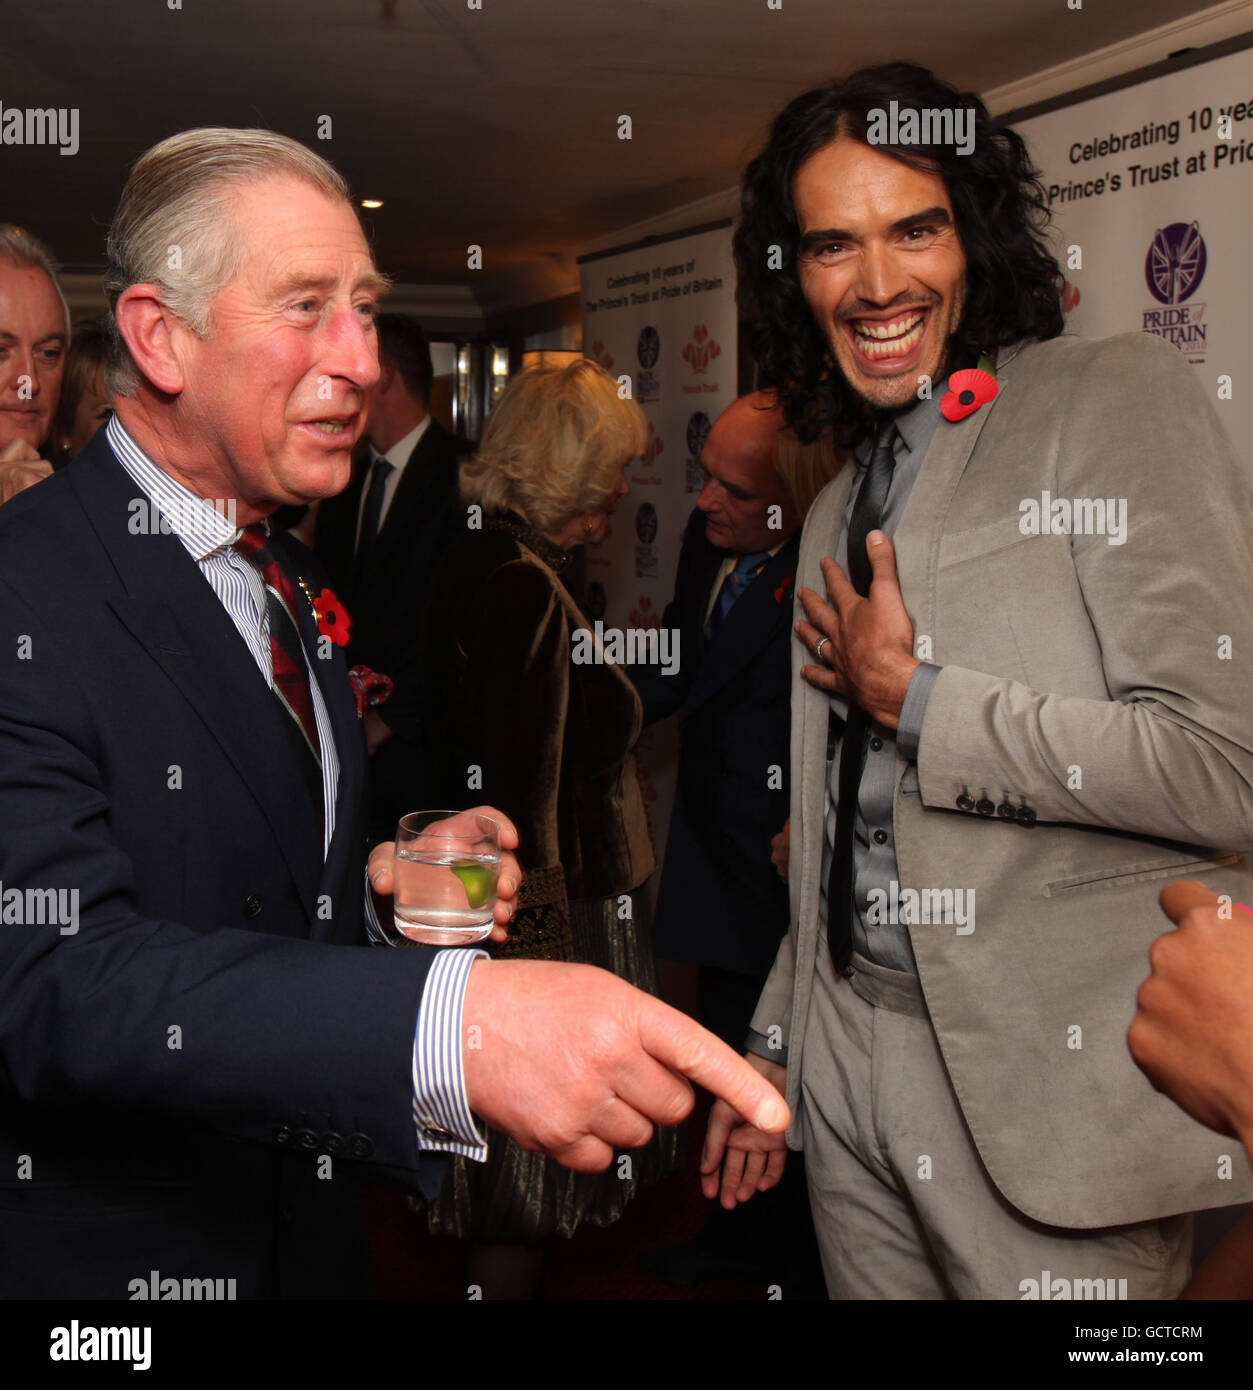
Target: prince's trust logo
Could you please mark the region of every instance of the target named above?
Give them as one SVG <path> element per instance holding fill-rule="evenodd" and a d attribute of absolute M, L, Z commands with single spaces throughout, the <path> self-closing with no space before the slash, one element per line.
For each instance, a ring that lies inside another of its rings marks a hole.
<path fill-rule="evenodd" d="M 718 342 L 710 336 L 707 325 L 699 324 L 694 327 L 692 339 L 685 347 L 682 354 L 684 360 L 689 363 L 694 373 L 701 374 L 705 373 L 711 361 L 721 355 L 721 348 Z"/>

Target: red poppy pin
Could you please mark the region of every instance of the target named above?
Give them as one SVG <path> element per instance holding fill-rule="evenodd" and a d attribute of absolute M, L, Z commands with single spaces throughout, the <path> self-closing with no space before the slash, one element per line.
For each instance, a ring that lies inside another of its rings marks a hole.
<path fill-rule="evenodd" d="M 794 574 L 788 575 L 774 591 L 774 599 L 777 604 L 781 604 L 794 586 L 795 578 Z"/>
<path fill-rule="evenodd" d="M 991 370 L 983 370 L 983 363 L 991 367 L 990 359 L 983 357 L 979 368 L 959 370 L 951 374 L 948 380 L 948 389 L 941 401 L 941 411 L 945 418 L 952 422 L 960 421 L 970 415 L 995 398 L 998 393 L 998 384 Z"/>
<path fill-rule="evenodd" d="M 338 646 L 345 646 L 349 640 L 350 624 L 349 614 L 340 601 L 330 588 L 324 588 L 318 596 L 311 601 L 317 620 L 319 633 L 323 636 L 328 637 Z"/>

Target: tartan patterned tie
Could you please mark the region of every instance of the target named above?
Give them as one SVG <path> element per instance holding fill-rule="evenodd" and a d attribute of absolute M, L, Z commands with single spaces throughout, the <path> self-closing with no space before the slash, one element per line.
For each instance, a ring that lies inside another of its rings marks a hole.
<path fill-rule="evenodd" d="M 298 600 L 293 586 L 281 568 L 264 525 L 255 524 L 244 528 L 234 546 L 235 550 L 257 568 L 265 583 L 270 649 L 275 692 L 294 721 L 318 767 L 322 765 L 321 751 L 304 653 L 296 618 Z"/>

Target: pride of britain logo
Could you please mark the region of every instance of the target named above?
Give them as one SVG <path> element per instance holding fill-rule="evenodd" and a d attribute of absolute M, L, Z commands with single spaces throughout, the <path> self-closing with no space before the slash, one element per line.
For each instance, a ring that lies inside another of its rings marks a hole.
<path fill-rule="evenodd" d="M 646 502 L 637 507 L 635 519 L 635 530 L 638 543 L 635 548 L 635 573 L 637 578 L 655 578 L 658 570 L 658 557 L 653 543 L 656 539 L 659 527 L 658 512 L 653 504 Z"/>
<path fill-rule="evenodd" d="M 695 411 L 690 417 L 685 431 L 688 454 L 685 463 L 685 493 L 701 492 L 704 485 L 704 479 L 700 463 L 700 458 L 711 428 L 711 421 L 709 415 L 702 411 Z"/>
<path fill-rule="evenodd" d="M 635 386 L 635 397 L 638 401 L 645 402 L 658 399 L 660 394 L 658 374 L 654 371 L 659 359 L 661 350 L 661 341 L 658 329 L 650 324 L 642 328 L 638 337 L 636 348 L 640 370 Z"/>
<path fill-rule="evenodd" d="M 638 539 L 642 544 L 650 544 L 655 540 L 658 529 L 658 520 L 656 508 L 650 503 L 642 503 L 637 510 L 635 526 Z"/>
<path fill-rule="evenodd" d="M 1194 293 L 1204 275 L 1207 261 L 1205 244 L 1196 221 L 1189 224 L 1173 223 L 1157 231 L 1151 242 L 1145 262 L 1145 275 L 1149 290 L 1160 303 L 1172 305 L 1181 303 Z"/>
<path fill-rule="evenodd" d="M 1197 223 L 1174 222 L 1155 232 L 1145 260 L 1145 276 L 1148 290 L 1163 308 L 1152 308 L 1143 313 L 1143 331 L 1171 342 L 1193 362 L 1204 361 L 1207 326 L 1204 322 L 1205 303 L 1186 303 L 1198 288 L 1207 268 L 1207 251 Z"/>

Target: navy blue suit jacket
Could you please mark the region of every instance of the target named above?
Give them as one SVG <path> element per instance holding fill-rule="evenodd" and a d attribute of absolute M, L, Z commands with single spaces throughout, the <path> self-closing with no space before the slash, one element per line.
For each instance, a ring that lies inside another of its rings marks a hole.
<path fill-rule="evenodd" d="M 419 1156 L 411 1110 L 413 1029 L 433 952 L 366 948 L 362 925 L 364 839 L 359 826 L 365 749 L 341 654 L 315 663 L 342 767 L 333 844 L 324 863 L 316 814 L 279 706 L 224 608 L 175 535 L 132 533 L 139 492 L 100 432 L 76 462 L 0 509 L 0 906 L 18 889 L 23 900 L 0 928 L 0 1295 L 125 1297 L 134 1277 L 235 1277 L 238 1297 L 362 1293 L 363 1243 L 355 1175 L 435 1191 L 444 1162 Z M 78 932 L 39 922 L 26 889 L 62 889 L 79 895 Z M 302 640 L 316 650 L 316 625 L 302 603 Z"/>
<path fill-rule="evenodd" d="M 653 673 L 637 682 L 648 723 L 679 713 L 679 760 L 677 784 L 654 923 L 654 946 L 662 958 L 736 971 L 765 979 L 788 923 L 788 893 L 770 860 L 770 842 L 787 820 L 789 808 L 790 655 L 794 592 L 787 580 L 795 577 L 800 535 L 786 542 L 734 605 L 710 643 L 703 638 L 705 611 L 718 569 L 728 553 L 706 540 L 704 513 L 696 509 L 688 520 L 678 564 L 675 593 L 663 616 L 663 626 L 680 630 L 680 671 L 672 677 Z"/>

